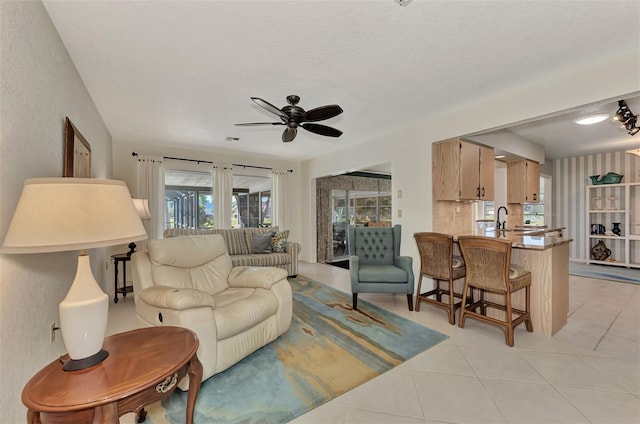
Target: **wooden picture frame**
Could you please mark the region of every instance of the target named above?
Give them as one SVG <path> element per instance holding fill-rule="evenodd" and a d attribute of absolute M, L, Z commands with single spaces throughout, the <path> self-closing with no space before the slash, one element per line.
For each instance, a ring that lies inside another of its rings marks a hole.
<path fill-rule="evenodd" d="M 88 142 L 77 129 L 73 124 L 68 117 L 65 117 L 65 145 L 64 154 L 63 177 L 68 177 L 91 178 L 91 148 Z"/>

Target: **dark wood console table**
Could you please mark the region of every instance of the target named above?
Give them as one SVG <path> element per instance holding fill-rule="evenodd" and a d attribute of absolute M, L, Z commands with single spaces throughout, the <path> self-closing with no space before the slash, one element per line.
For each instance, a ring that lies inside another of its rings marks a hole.
<path fill-rule="evenodd" d="M 22 391 L 22 401 L 28 409 L 27 420 L 28 424 L 53 423 L 72 423 L 117 424 L 120 416 L 135 411 L 138 420 L 145 420 L 144 406 L 168 397 L 185 375 L 189 374 L 189 388 L 185 423 L 192 424 L 196 399 L 199 391 L 202 375 L 202 366 L 196 355 L 199 344 L 196 334 L 184 328 L 165 326 L 139 329 L 114 335 L 105 339 L 104 348 L 110 354 L 104 361 L 90 368 L 72 372 L 62 370 L 61 360 L 54 361 L 35 374 Z M 65 355 L 62 360 L 69 359 Z"/>

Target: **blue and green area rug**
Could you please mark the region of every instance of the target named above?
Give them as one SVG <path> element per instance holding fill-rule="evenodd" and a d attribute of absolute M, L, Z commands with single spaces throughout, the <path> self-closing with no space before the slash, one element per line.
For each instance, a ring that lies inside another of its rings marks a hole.
<path fill-rule="evenodd" d="M 351 310 L 351 296 L 299 275 L 289 279 L 293 290 L 293 318 L 290 330 L 274 342 L 252 354 L 227 370 L 212 377 L 203 383 L 197 399 L 194 422 L 202 424 L 215 423 L 270 424 L 285 423 L 389 370 L 446 339 L 447 336 L 364 301 L 359 302 L 359 311 Z M 166 400 L 147 407 L 147 422 L 157 424 L 185 422 L 187 393 L 178 391 Z"/>

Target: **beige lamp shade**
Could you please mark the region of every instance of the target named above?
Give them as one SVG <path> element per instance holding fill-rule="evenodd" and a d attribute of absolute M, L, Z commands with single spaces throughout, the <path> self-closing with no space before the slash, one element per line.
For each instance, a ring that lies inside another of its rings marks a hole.
<path fill-rule="evenodd" d="M 83 178 L 37 178 L 26 180 L 21 196 L 1 249 L 1 253 L 39 253 L 86 249 L 116 245 L 146 239 L 147 235 L 135 207 L 128 189 L 123 181 Z"/>

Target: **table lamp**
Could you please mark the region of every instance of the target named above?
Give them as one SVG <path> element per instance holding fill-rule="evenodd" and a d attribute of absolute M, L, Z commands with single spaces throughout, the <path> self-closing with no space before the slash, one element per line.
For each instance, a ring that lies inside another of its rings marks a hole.
<path fill-rule="evenodd" d="M 109 355 L 102 349 L 108 316 L 108 297 L 99 286 L 91 271 L 90 258 L 85 249 L 103 247 L 146 239 L 147 235 L 135 207 L 125 183 L 121 181 L 84 178 L 37 178 L 26 180 L 19 200 L 0 252 L 12 254 L 41 253 L 80 250 L 75 278 L 65 298 L 59 305 L 60 325 L 64 343 L 70 358 L 63 366 L 64 371 L 72 371 L 87 368 L 99 363 Z"/>
<path fill-rule="evenodd" d="M 138 214 L 141 220 L 146 220 L 151 219 L 151 215 L 148 203 L 148 199 L 137 199 L 132 199 Z M 131 242 L 128 246 L 130 250 L 127 253 L 128 256 L 130 256 L 135 252 L 136 244 L 137 243 Z"/>

